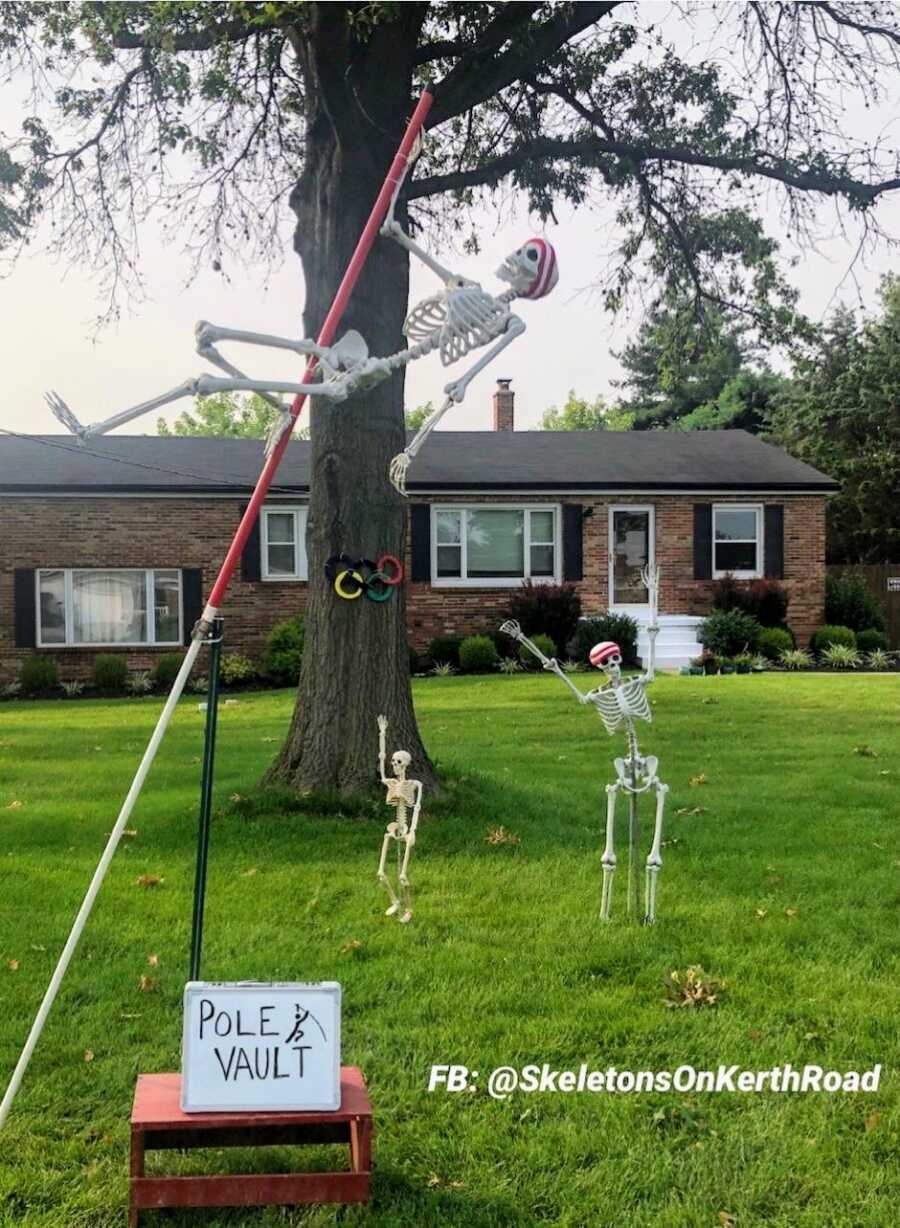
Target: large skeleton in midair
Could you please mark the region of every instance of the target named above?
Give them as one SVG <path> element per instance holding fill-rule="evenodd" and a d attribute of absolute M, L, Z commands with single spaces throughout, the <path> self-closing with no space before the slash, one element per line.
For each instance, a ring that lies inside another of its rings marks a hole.
<path fill-rule="evenodd" d="M 547 239 L 532 238 L 505 259 L 496 274 L 509 288 L 493 296 L 480 286 L 443 266 L 406 234 L 393 215 L 397 193 L 381 232 L 431 269 L 444 282 L 441 290 L 420 302 L 409 314 L 402 329 L 409 345 L 393 354 L 381 357 L 371 356 L 364 338 L 355 330 L 348 331 L 333 346 L 323 347 L 309 339 L 296 340 L 222 327 L 201 320 L 196 327 L 196 349 L 203 358 L 225 372 L 225 376 L 202 375 L 187 380 L 166 392 L 95 424 L 84 426 L 55 391 L 45 397 L 56 418 L 81 440 L 104 433 L 185 396 L 205 396 L 222 392 L 240 391 L 257 393 L 280 412 L 266 446 L 269 452 L 292 425 L 290 413 L 278 394 L 321 396 L 338 402 L 389 377 L 394 371 L 438 350 L 443 365 L 448 367 L 482 346 L 490 347 L 464 374 L 444 386 L 445 402 L 427 418 L 405 449 L 391 462 L 389 476 L 396 489 L 403 494 L 410 463 L 447 410 L 464 399 L 471 380 L 526 330 L 524 322 L 510 310 L 515 298 L 542 298 L 554 288 L 559 277 L 555 253 Z M 250 378 L 224 358 L 215 346 L 224 340 L 285 350 L 316 359 L 321 382 L 303 383 Z"/>
<path fill-rule="evenodd" d="M 669 786 L 661 782 L 657 773 L 657 757 L 641 755 L 634 721 L 652 722 L 652 715 L 645 688 L 655 678 L 655 640 L 658 632 L 657 613 L 659 574 L 655 565 L 650 564 L 642 570 L 642 578 L 648 590 L 650 613 L 648 632 L 650 650 L 648 669 L 641 675 L 623 679 L 621 648 L 611 640 L 594 645 L 590 655 L 590 662 L 606 674 L 606 682 L 587 693 L 582 692 L 553 658 L 548 658 L 522 632 L 518 623 L 512 620 L 502 623 L 500 630 L 524 645 L 541 663 L 544 669 L 554 673 L 570 688 L 581 704 L 594 705 L 609 735 L 624 732 L 626 740 L 626 755 L 614 759 L 616 781 L 607 785 L 606 843 L 601 861 L 603 872 L 601 917 L 608 921 L 612 900 L 613 879 L 617 866 L 615 847 L 615 820 L 618 795 L 622 793 L 629 799 L 629 867 L 628 900 L 629 912 L 635 910 L 637 903 L 636 881 L 639 834 L 637 800 L 640 795 L 654 790 L 656 803 L 654 836 L 646 862 L 644 924 L 655 923 L 657 880 L 662 863 L 661 848 L 664 805 Z"/>

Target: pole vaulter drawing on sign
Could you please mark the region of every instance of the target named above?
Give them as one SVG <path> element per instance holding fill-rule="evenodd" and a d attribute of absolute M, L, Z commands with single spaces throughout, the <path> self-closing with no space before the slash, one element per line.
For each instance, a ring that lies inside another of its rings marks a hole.
<path fill-rule="evenodd" d="M 302 382 L 287 414 L 289 418 L 270 448 L 250 500 L 218 574 L 201 617 L 193 631 L 189 647 L 101 857 L 43 999 L 0 1106 L 0 1127 L 5 1121 L 110 864 L 200 650 L 217 615 L 234 572 L 291 437 L 290 431 L 300 414 L 307 394 L 321 395 L 322 385 L 312 383 L 321 355 L 332 345 L 337 328 L 385 216 L 392 208 L 415 154 L 415 145 L 432 102 L 431 90 L 422 94 L 324 322 L 314 349 L 298 351 L 310 354 Z M 128 419 L 120 415 L 118 424 Z"/>

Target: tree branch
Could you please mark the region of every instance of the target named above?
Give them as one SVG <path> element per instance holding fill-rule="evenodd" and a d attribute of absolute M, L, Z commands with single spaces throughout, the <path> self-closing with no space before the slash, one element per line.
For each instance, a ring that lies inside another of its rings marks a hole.
<path fill-rule="evenodd" d="M 559 9 L 548 21 L 529 29 L 536 4 L 511 4 L 505 7 L 480 38 L 437 87 L 435 101 L 427 121 L 429 129 L 482 103 L 551 57 L 576 35 L 594 24 L 618 6 L 623 0 L 604 0 L 597 2 L 583 0 Z M 512 46 L 485 63 L 485 53 L 512 40 Z"/>
<path fill-rule="evenodd" d="M 261 32 L 261 27 L 237 20 L 223 22 L 207 29 L 179 35 L 165 45 L 165 50 L 176 51 L 203 51 L 208 50 L 224 42 L 235 43 L 244 41 Z M 138 33 L 127 30 L 120 30 L 113 37 L 113 44 L 117 49 L 128 50 L 159 50 L 162 44 L 158 38 L 149 37 L 147 33 Z"/>
<path fill-rule="evenodd" d="M 711 154 L 677 146 L 662 146 L 647 142 L 610 139 L 593 134 L 577 139 L 538 138 L 523 144 L 503 155 L 471 170 L 428 176 L 411 182 L 405 196 L 409 200 L 419 199 L 450 191 L 479 186 L 493 186 L 508 175 L 532 161 L 582 160 L 594 164 L 605 155 L 631 159 L 635 162 L 660 161 L 762 177 L 780 182 L 788 187 L 830 196 L 843 195 L 867 206 L 885 192 L 900 189 L 900 176 L 869 184 L 846 175 L 813 170 L 801 170 L 784 161 L 766 162 L 753 157 Z"/>

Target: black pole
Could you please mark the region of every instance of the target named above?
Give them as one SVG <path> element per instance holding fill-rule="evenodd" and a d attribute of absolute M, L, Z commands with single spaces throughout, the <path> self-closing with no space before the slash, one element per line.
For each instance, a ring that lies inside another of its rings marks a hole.
<path fill-rule="evenodd" d="M 190 980 L 199 980 L 202 943 L 214 772 L 215 744 L 216 738 L 219 677 L 223 624 L 222 618 L 215 618 L 207 639 L 210 648 L 204 754 L 203 760 L 193 907 Z"/>

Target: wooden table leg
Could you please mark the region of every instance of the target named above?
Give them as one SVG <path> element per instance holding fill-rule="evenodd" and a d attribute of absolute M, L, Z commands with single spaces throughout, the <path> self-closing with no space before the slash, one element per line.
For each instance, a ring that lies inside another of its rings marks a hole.
<path fill-rule="evenodd" d="M 372 1123 L 371 1118 L 358 1118 L 350 1122 L 351 1132 L 350 1136 L 351 1146 L 351 1167 L 354 1172 L 369 1172 L 371 1168 L 371 1155 Z"/>
<path fill-rule="evenodd" d="M 131 1135 L 130 1168 L 130 1176 L 128 1228 L 138 1228 L 139 1218 L 139 1209 L 135 1202 L 133 1180 L 144 1176 L 145 1139 L 143 1130 L 133 1128 Z"/>

